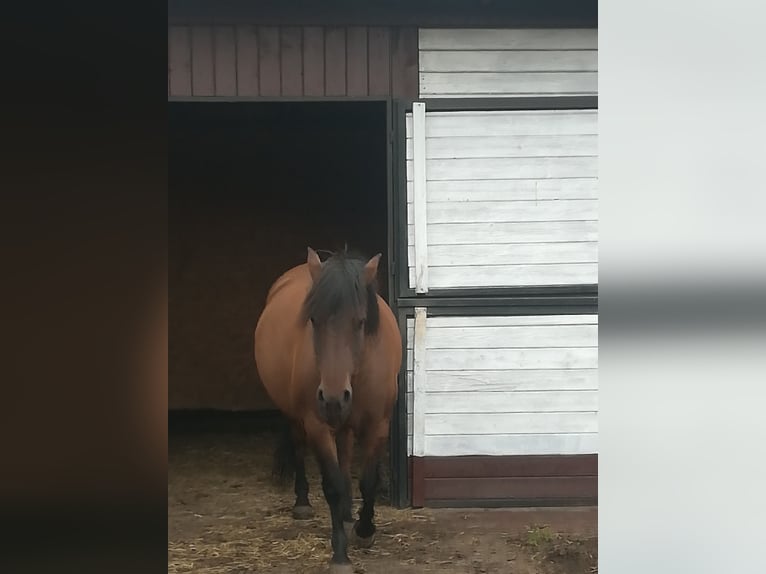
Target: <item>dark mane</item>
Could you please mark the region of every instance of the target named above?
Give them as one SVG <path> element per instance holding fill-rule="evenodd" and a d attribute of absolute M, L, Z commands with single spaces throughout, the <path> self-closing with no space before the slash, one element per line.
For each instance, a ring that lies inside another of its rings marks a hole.
<path fill-rule="evenodd" d="M 376 282 L 366 286 L 363 276 L 363 270 L 367 260 L 343 252 L 334 254 L 323 263 L 323 268 L 318 282 L 313 286 L 304 303 L 304 315 L 306 320 L 312 317 L 319 323 L 323 323 L 332 317 L 350 308 L 357 308 L 366 305 L 367 315 L 365 326 L 365 333 L 369 335 L 377 333 L 379 323 L 379 312 L 378 308 Z"/>

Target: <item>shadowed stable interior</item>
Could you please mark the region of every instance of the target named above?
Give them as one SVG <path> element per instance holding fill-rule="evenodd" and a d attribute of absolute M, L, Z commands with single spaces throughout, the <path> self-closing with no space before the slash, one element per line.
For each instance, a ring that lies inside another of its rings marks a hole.
<path fill-rule="evenodd" d="M 387 206 L 386 105 L 380 102 L 259 103 L 169 103 L 169 211 L 170 278 L 169 301 L 169 406 L 171 410 L 265 411 L 275 409 L 259 380 L 253 357 L 253 332 L 271 283 L 284 271 L 306 261 L 306 248 L 341 250 L 345 243 L 364 254 L 387 253 Z M 387 301 L 387 260 L 383 256 L 379 271 L 379 290 Z"/>

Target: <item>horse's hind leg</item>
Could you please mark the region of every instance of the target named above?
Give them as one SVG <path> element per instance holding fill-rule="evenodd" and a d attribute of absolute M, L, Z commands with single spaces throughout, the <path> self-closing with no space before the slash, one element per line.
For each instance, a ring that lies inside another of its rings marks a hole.
<path fill-rule="evenodd" d="M 314 515 L 314 510 L 311 506 L 308 498 L 309 488 L 308 482 L 306 477 L 305 458 L 306 452 L 305 437 L 299 435 L 303 433 L 294 432 L 295 450 L 295 485 L 294 490 L 296 498 L 292 513 L 294 519 L 299 520 L 311 519 Z"/>
<path fill-rule="evenodd" d="M 362 476 L 360 480 L 360 489 L 362 494 L 363 502 L 358 521 L 354 524 L 353 537 L 356 545 L 365 548 L 371 547 L 374 542 L 376 528 L 374 524 L 374 504 L 380 476 L 380 457 L 388 438 L 389 428 L 389 421 L 381 421 L 378 425 L 370 430 L 362 439 L 365 461 Z"/>

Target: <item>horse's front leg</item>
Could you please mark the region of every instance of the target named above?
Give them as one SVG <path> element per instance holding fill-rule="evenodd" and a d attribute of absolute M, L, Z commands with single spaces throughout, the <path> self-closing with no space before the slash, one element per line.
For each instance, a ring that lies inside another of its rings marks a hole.
<path fill-rule="evenodd" d="M 328 427 L 318 422 L 314 424 L 307 424 L 307 436 L 315 451 L 322 475 L 322 488 L 330 510 L 332 527 L 331 543 L 333 551 L 330 570 L 331 574 L 351 574 L 353 570 L 347 552 L 347 536 L 343 526 L 343 514 L 345 487 L 345 481 L 339 465 L 335 441 Z"/>
<path fill-rule="evenodd" d="M 347 535 L 349 535 L 353 526 L 352 505 L 352 494 L 351 467 L 353 459 L 353 433 L 349 427 L 337 433 L 336 438 L 336 444 L 340 468 L 344 481 L 344 492 L 342 502 L 342 512 L 344 524 Z"/>
<path fill-rule="evenodd" d="M 364 466 L 362 475 L 360 479 L 360 488 L 363 499 L 363 504 L 353 531 L 355 542 L 359 547 L 370 548 L 374 543 L 376 528 L 374 524 L 374 510 L 375 500 L 380 474 L 380 457 L 388 439 L 389 427 L 388 421 L 382 421 L 376 428 L 372 429 L 362 440 L 364 455 Z"/>

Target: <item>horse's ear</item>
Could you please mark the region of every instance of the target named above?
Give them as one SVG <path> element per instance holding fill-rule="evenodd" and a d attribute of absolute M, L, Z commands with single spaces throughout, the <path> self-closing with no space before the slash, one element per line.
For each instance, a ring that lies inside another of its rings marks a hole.
<path fill-rule="evenodd" d="M 379 262 L 382 255 L 380 252 L 367 262 L 364 267 L 364 279 L 367 284 L 371 284 L 375 279 L 377 275 L 378 267 Z"/>
<path fill-rule="evenodd" d="M 315 284 L 318 280 L 321 273 L 322 265 L 321 261 L 317 253 L 310 247 L 308 247 L 308 254 L 307 261 L 308 267 L 313 281 Z"/>

